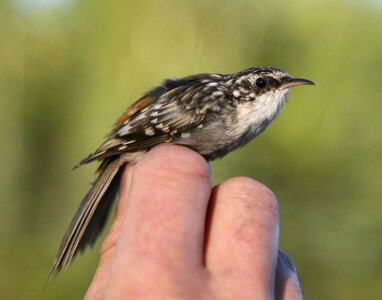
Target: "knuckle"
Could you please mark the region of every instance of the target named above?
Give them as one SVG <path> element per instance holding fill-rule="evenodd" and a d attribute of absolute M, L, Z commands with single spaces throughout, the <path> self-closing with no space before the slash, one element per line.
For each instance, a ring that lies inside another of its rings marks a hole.
<path fill-rule="evenodd" d="M 101 260 L 105 257 L 107 257 L 112 253 L 114 252 L 117 242 L 118 237 L 120 232 L 120 229 L 121 225 L 119 220 L 115 220 L 111 227 L 110 228 L 108 233 L 101 245 L 99 252 L 100 260 Z"/>
<path fill-rule="evenodd" d="M 232 198 L 237 198 L 235 199 L 245 204 L 248 209 L 252 209 L 256 210 L 261 209 L 266 211 L 276 216 L 278 215 L 278 203 L 276 198 L 273 192 L 269 188 L 255 180 L 245 177 L 237 177 L 230 179 L 224 183 L 225 187 L 229 192 Z"/>
<path fill-rule="evenodd" d="M 108 259 L 114 255 L 115 245 L 117 244 L 113 244 L 108 241 L 104 241 L 106 242 L 103 242 L 101 248 L 100 246 L 99 255 L 99 264 L 101 264 L 106 261 L 108 261 Z"/>

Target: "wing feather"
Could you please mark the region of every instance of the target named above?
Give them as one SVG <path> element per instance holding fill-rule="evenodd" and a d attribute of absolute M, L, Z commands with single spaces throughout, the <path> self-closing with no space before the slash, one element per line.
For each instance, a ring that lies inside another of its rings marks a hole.
<path fill-rule="evenodd" d="M 217 83 L 219 78 L 214 75 L 209 80 L 206 74 L 198 76 L 192 76 L 177 80 L 167 80 L 160 86 L 147 93 L 130 107 L 117 121 L 114 128 L 104 143 L 94 152 L 80 162 L 76 167 L 97 159 L 101 159 L 126 152 L 133 152 L 137 151 L 148 150 L 156 145 L 172 141 L 175 137 L 179 137 L 182 133 L 187 131 L 204 123 L 209 116 L 208 110 L 213 110 L 216 114 L 221 106 L 216 103 L 226 100 L 225 87 Z"/>

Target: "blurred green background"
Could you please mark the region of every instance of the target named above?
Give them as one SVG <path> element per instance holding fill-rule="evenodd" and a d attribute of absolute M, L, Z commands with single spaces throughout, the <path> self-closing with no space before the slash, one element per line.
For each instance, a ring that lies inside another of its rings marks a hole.
<path fill-rule="evenodd" d="M 78 204 L 92 180 L 96 164 L 72 172 L 71 167 L 96 147 L 120 113 L 145 91 L 167 77 L 178 77 L 194 73 L 207 72 L 232 73 L 251 66 L 271 65 L 287 70 L 291 75 L 315 80 L 316 87 L 297 88 L 292 91 L 289 102 L 279 117 L 262 136 L 243 149 L 213 163 L 214 182 L 218 183 L 230 177 L 242 175 L 257 179 L 272 189 L 279 199 L 281 220 L 280 248 L 294 258 L 306 299 L 382 299 L 382 186 L 381 182 L 382 160 L 382 82 L 382 1 L 355 0 L 351 1 L 252 1 L 248 0 L 228 1 L 174 1 L 28 0 L 2 0 L 0 4 L 0 155 L 2 159 L 0 171 L 0 291 L 2 299 L 80 299 L 84 294 L 97 264 L 97 247 L 76 259 L 73 266 L 53 280 L 44 292 L 42 288 L 61 238 Z"/>

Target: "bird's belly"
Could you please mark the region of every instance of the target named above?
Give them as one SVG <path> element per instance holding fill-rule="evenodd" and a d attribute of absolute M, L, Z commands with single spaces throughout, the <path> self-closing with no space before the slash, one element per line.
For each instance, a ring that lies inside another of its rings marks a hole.
<path fill-rule="evenodd" d="M 261 127 L 259 126 L 255 129 L 249 129 L 244 133 L 237 135 L 234 131 L 227 129 L 227 127 L 222 125 L 214 126 L 210 126 L 209 128 L 197 129 L 191 131 L 187 133 L 183 133 L 180 137 L 171 141 L 176 144 L 187 146 L 193 149 L 203 156 L 208 160 L 212 160 L 223 157 L 230 152 L 245 145 L 246 144 L 257 135 L 261 133 L 266 127 L 265 122 Z"/>

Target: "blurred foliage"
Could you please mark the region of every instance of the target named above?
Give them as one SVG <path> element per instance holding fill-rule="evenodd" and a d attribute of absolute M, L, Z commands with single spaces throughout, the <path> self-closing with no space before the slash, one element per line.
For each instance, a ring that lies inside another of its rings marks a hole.
<path fill-rule="evenodd" d="M 382 299 L 382 208 L 381 204 L 382 138 L 381 80 L 382 60 L 382 1 L 343 1 L 253 1 L 249 0 L 227 1 L 181 1 L 21 0 L 17 1 L 3 0 L 0 4 L 0 127 L 2 167 L 0 172 L 0 290 L 3 299 L 78 299 L 84 295 L 97 263 L 97 249 L 90 250 L 42 291 L 45 280 L 62 235 L 90 182 L 95 165 L 72 172 L 70 167 L 99 144 L 107 128 L 122 111 L 145 91 L 167 77 L 177 77 L 200 72 L 232 73 L 251 66 L 272 65 L 286 70 L 293 75 L 314 80 L 317 86 L 293 90 L 288 104 L 279 117 L 262 136 L 246 147 L 213 164 L 213 176 L 216 183 L 233 176 L 249 176 L 263 182 L 273 190 L 279 199 L 281 220 L 281 248 L 295 260 L 306 299 Z"/>

